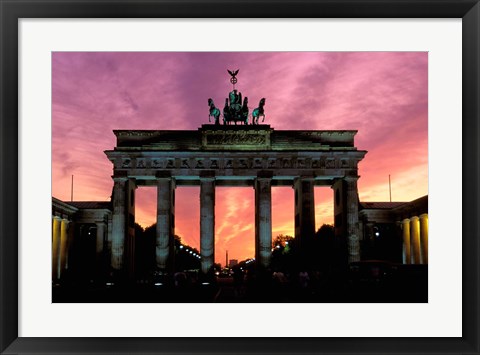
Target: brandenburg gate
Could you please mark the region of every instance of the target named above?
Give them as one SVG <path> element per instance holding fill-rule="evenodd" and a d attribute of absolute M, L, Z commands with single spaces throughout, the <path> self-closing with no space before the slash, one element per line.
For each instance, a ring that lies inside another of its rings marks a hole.
<path fill-rule="evenodd" d="M 255 259 L 258 267 L 269 267 L 272 244 L 272 215 L 271 186 L 293 186 L 295 198 L 295 238 L 301 252 L 307 250 L 315 233 L 314 186 L 331 186 L 334 190 L 334 224 L 336 236 L 346 238 L 348 246 L 348 261 L 360 261 L 358 214 L 358 163 L 365 157 L 366 151 L 357 150 L 354 144 L 355 131 L 276 131 L 268 125 L 260 124 L 259 119 L 265 120 L 264 107 L 266 101 L 264 97 L 249 117 L 248 98 L 236 89 L 238 70 L 228 71 L 233 88 L 226 99 L 223 111 L 223 126 L 220 122 L 221 111 L 215 106 L 213 99 L 208 98 L 209 118 L 214 118 L 214 124 L 207 124 L 196 130 L 187 131 L 165 130 L 114 130 L 117 140 L 116 148 L 104 152 L 113 164 L 113 202 L 111 264 L 113 270 L 133 274 L 135 218 L 135 189 L 139 186 L 153 186 L 157 188 L 156 261 L 157 270 L 173 272 L 175 213 L 175 189 L 180 186 L 200 186 L 200 240 L 201 272 L 208 273 L 214 266 L 215 206 L 215 186 L 249 186 L 255 189 Z"/>
<path fill-rule="evenodd" d="M 218 124 L 207 124 L 196 130 L 114 130 L 117 141 L 115 149 L 104 152 L 113 164 L 113 207 L 111 261 L 112 269 L 119 271 L 129 271 L 132 265 L 135 215 L 135 189 L 139 186 L 156 186 L 157 202 L 156 246 L 156 263 L 159 270 L 171 271 L 173 266 L 175 217 L 175 189 L 182 186 L 200 186 L 200 247 L 202 272 L 207 273 L 214 264 L 215 208 L 215 187 L 220 186 L 244 186 L 253 187 L 255 191 L 255 257 L 257 265 L 268 267 L 270 260 L 272 244 L 272 215 L 271 186 L 291 186 L 294 190 L 295 216 L 295 237 L 301 248 L 308 248 L 308 241 L 315 235 L 314 186 L 332 186 L 333 192 L 335 235 L 347 239 L 349 262 L 358 261 L 360 257 L 358 221 L 358 164 L 367 153 L 354 147 L 354 137 L 357 131 L 311 131 L 275 130 L 268 125 L 261 124 L 243 125 L 222 125 Z"/>

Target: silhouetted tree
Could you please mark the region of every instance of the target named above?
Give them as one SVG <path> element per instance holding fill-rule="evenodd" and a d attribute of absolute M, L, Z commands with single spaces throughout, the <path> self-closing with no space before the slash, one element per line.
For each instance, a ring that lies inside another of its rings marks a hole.
<path fill-rule="evenodd" d="M 294 268 L 297 260 L 295 240 L 296 239 L 291 236 L 281 234 L 276 237 L 275 238 L 272 243 L 272 253 L 271 266 L 273 270 L 275 270 L 287 272 L 291 272 Z"/>

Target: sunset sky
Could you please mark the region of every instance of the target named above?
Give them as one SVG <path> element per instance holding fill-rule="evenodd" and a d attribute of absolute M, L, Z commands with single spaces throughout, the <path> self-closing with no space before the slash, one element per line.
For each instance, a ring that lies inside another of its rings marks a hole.
<path fill-rule="evenodd" d="M 230 89 L 228 69 L 240 69 L 236 88 L 249 98 L 250 112 L 265 97 L 265 122 L 278 130 L 358 130 L 355 140 L 356 148 L 369 151 L 359 166 L 359 193 L 361 201 L 389 201 L 388 174 L 392 175 L 392 201 L 409 201 L 428 194 L 428 54 L 423 52 L 208 52 L 175 53 L 171 52 L 107 53 L 55 52 L 52 58 L 52 195 L 62 200 L 70 201 L 71 175 L 74 175 L 74 201 L 109 200 L 112 188 L 112 165 L 103 152 L 115 146 L 114 129 L 195 130 L 208 121 L 207 99 L 211 97 L 221 109 Z M 216 262 L 225 263 L 225 250 L 229 251 L 229 258 L 242 260 L 254 256 L 254 188 L 216 188 Z M 176 191 L 176 234 L 182 238 L 183 242 L 199 249 L 199 187 L 179 187 Z M 293 188 L 275 187 L 272 191 L 273 235 L 294 234 Z M 155 223 L 156 207 L 156 188 L 137 188 L 136 209 L 136 222 L 145 227 Z M 333 223 L 333 195 L 330 188 L 318 187 L 315 191 L 316 219 L 317 229 L 324 223 Z"/>

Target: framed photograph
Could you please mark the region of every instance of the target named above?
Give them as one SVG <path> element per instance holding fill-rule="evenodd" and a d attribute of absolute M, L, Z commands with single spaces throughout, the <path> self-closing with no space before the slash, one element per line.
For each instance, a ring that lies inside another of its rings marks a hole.
<path fill-rule="evenodd" d="M 5 1 L 0 8 L 2 23 L 1 198 L 1 316 L 0 351 L 6 354 L 41 353 L 283 353 L 480 353 L 478 338 L 478 126 L 480 11 L 478 1 L 332 2 L 257 2 L 249 4 L 234 1 L 136 2 L 38 1 L 25 2 Z"/>

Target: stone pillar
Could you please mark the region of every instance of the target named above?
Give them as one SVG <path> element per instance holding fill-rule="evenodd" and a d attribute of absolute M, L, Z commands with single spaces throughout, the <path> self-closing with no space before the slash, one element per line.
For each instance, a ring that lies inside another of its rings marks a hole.
<path fill-rule="evenodd" d="M 345 184 L 346 196 L 346 230 L 347 234 L 348 256 L 348 263 L 360 261 L 360 248 L 358 224 L 358 192 L 357 183 L 358 177 L 344 177 Z"/>
<path fill-rule="evenodd" d="M 265 177 L 261 176 L 256 178 L 255 185 L 255 256 L 257 264 L 265 268 L 269 266 L 271 257 L 272 241 L 271 193 L 271 177 Z"/>
<path fill-rule="evenodd" d="M 403 241 L 403 264 L 411 264 L 411 258 L 410 227 L 410 219 L 405 219 L 402 221 Z"/>
<path fill-rule="evenodd" d="M 104 240 L 105 226 L 104 222 L 96 222 L 97 231 L 96 234 L 96 252 L 97 258 L 100 258 L 103 252 L 104 246 Z"/>
<path fill-rule="evenodd" d="M 71 220 L 68 227 L 66 251 L 65 260 L 65 269 L 68 270 L 69 268 L 69 260 L 72 249 L 73 243 L 73 239 L 75 236 L 75 223 Z"/>
<path fill-rule="evenodd" d="M 314 179 L 310 177 L 309 178 L 302 177 L 294 179 L 295 219 L 295 240 L 300 249 L 301 253 L 307 251 L 315 234 L 315 214 L 314 191 Z"/>
<path fill-rule="evenodd" d="M 424 264 L 428 264 L 428 214 L 423 214 L 419 216 L 420 220 L 420 233 L 421 243 L 422 259 L 422 263 Z"/>
<path fill-rule="evenodd" d="M 103 221 L 101 222 L 96 222 L 96 261 L 95 278 L 99 278 L 103 277 L 106 270 L 105 260 L 104 245 L 105 225 Z"/>
<path fill-rule="evenodd" d="M 55 216 L 53 217 L 52 234 L 52 281 L 57 281 L 60 277 L 60 258 L 61 232 L 61 218 Z"/>
<path fill-rule="evenodd" d="M 68 243 L 68 233 L 69 221 L 65 219 L 61 219 L 61 225 L 60 230 L 61 228 L 60 245 L 60 279 L 66 269 L 67 255 L 68 251 L 67 247 Z"/>
<path fill-rule="evenodd" d="M 128 232 L 127 219 L 127 213 L 128 209 L 127 202 L 127 178 L 120 178 L 114 177 L 113 200 L 112 232 L 111 259 L 111 266 L 116 271 L 123 270 L 124 260 L 125 238 Z"/>
<path fill-rule="evenodd" d="M 415 264 L 421 264 L 420 240 L 420 225 L 419 218 L 416 216 L 410 218 L 410 226 L 411 230 L 410 235 L 411 239 L 413 262 Z"/>
<path fill-rule="evenodd" d="M 174 184 L 171 177 L 157 177 L 157 213 L 156 236 L 156 263 L 159 270 L 172 272 L 174 266 L 173 262 L 174 254 L 173 250 L 174 246 Z"/>
<path fill-rule="evenodd" d="M 206 275 L 214 265 L 215 229 L 215 181 L 213 177 L 200 179 L 200 243 L 201 265 L 201 271 Z"/>

